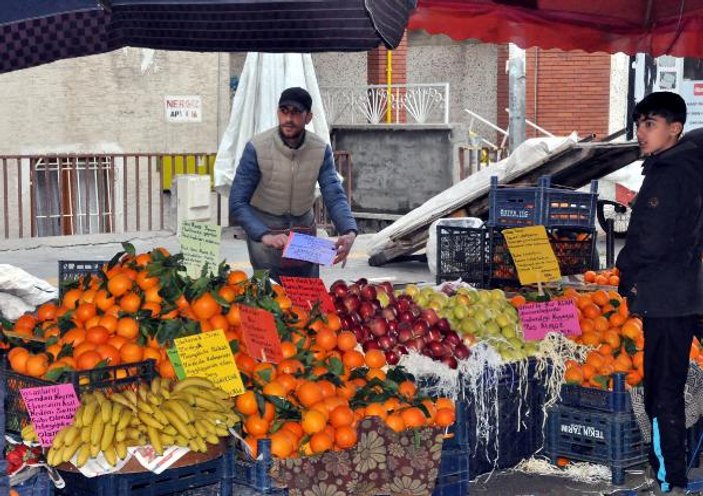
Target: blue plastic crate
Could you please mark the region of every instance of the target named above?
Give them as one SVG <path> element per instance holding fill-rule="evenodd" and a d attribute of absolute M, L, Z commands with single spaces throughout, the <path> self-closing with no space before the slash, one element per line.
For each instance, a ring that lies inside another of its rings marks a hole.
<path fill-rule="evenodd" d="M 246 453 L 239 442 L 235 449 L 234 466 L 234 482 L 239 485 L 247 487 L 258 491 L 258 494 L 280 494 L 280 488 L 276 487 L 274 480 L 271 478 L 270 473 L 273 462 L 271 454 L 271 444 L 270 439 L 259 439 L 257 445 L 258 460 L 254 460 Z"/>
<path fill-rule="evenodd" d="M 542 191 L 541 223 L 547 227 L 579 227 L 591 229 L 595 228 L 595 223 L 598 195 L 598 181 L 592 180 L 590 186 L 590 192 L 583 192 L 560 188 L 550 187 L 550 176 L 543 176 L 540 180 L 540 187 Z"/>
<path fill-rule="evenodd" d="M 561 405 L 577 408 L 583 408 L 615 413 L 626 413 L 632 411 L 632 407 L 630 393 L 625 388 L 625 375 L 621 373 L 615 373 L 613 376 L 613 390 L 605 390 L 574 385 L 563 385 L 560 393 L 561 401 Z"/>
<path fill-rule="evenodd" d="M 542 187 L 515 187 L 499 185 L 497 176 L 491 176 L 491 181 L 489 195 L 489 225 L 505 227 L 522 227 L 540 224 L 542 219 Z"/>
<path fill-rule="evenodd" d="M 435 488 L 431 496 L 464 496 L 469 494 L 470 467 L 470 454 L 467 449 L 456 449 L 443 446 L 442 456 L 440 462 L 439 472 Z"/>
<path fill-rule="evenodd" d="M 58 493 L 67 496 L 162 496 L 190 492 L 196 488 L 219 485 L 219 495 L 224 496 L 231 496 L 232 482 L 230 475 L 232 471 L 232 450 L 227 450 L 223 455 L 212 460 L 190 466 L 167 469 L 159 475 L 151 472 L 143 472 L 131 474 L 111 474 L 87 479 L 81 473 L 60 471 L 66 483 L 66 487 Z"/>
<path fill-rule="evenodd" d="M 21 496 L 53 496 L 54 492 L 54 485 L 46 472 L 43 470 L 21 484 L 20 484 L 11 487 Z"/>
<path fill-rule="evenodd" d="M 612 484 L 624 484 L 625 469 L 645 463 L 647 459 L 647 451 L 640 430 L 633 413 L 613 413 L 560 406 L 551 409 L 548 415 L 546 447 L 546 451 L 554 464 L 559 457 L 602 464 L 610 467 L 612 471 Z"/>
<path fill-rule="evenodd" d="M 234 483 L 232 493 L 235 496 L 260 496 L 264 494 L 270 496 L 288 496 L 288 490 L 284 488 L 285 489 L 278 489 L 267 492 L 262 492 L 243 484 Z"/>

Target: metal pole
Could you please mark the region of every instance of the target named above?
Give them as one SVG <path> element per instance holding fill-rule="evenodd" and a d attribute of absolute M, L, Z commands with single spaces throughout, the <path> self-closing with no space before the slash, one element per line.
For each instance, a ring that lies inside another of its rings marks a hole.
<path fill-rule="evenodd" d="M 615 255 L 614 236 L 614 219 L 606 219 L 606 267 L 610 268 L 614 266 Z"/>
<path fill-rule="evenodd" d="M 509 60 L 508 64 L 509 84 L 509 145 L 511 153 L 520 144 L 525 140 L 525 100 L 526 88 L 525 65 L 525 51 L 512 43 L 509 46 Z"/>
<path fill-rule="evenodd" d="M 387 85 L 386 116 L 386 123 L 390 124 L 392 121 L 392 107 L 391 103 L 392 99 L 392 51 L 387 49 L 386 51 L 387 55 L 386 60 L 386 81 Z"/>

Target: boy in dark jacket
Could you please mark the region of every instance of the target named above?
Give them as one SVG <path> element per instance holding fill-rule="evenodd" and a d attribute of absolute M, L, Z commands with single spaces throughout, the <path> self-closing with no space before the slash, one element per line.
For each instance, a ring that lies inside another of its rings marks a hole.
<path fill-rule="evenodd" d="M 650 462 L 663 493 L 684 494 L 687 483 L 686 466 L 684 390 L 688 372 L 690 347 L 697 328 L 697 315 L 703 314 L 703 171 L 702 150 L 691 138 L 679 141 L 686 119 L 686 104 L 676 93 L 658 92 L 649 95 L 636 105 L 633 115 L 637 128 L 637 138 L 644 158 L 643 169 L 644 181 L 634 205 L 625 245 L 618 257 L 616 266 L 621 270 L 620 294 L 627 297 L 631 312 L 642 316 L 645 340 L 644 357 L 644 380 L 645 408 L 652 424 L 652 444 Z"/>

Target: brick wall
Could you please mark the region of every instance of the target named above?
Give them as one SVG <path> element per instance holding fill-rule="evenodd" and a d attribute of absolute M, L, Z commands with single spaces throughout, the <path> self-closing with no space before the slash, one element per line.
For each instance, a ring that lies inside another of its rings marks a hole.
<path fill-rule="evenodd" d="M 385 46 L 381 46 L 367 52 L 367 81 L 369 85 L 383 84 L 387 84 L 387 55 L 388 51 Z M 406 31 L 398 47 L 392 51 L 392 69 L 391 80 L 392 84 L 407 84 L 407 54 L 408 48 Z M 406 113 L 404 109 L 401 109 L 398 115 L 398 122 L 406 122 Z M 402 88 L 398 94 L 402 96 L 405 92 Z M 395 114 L 393 118 L 395 121 Z"/>
<path fill-rule="evenodd" d="M 533 48 L 526 51 L 526 117 L 554 135 L 566 135 L 576 130 L 581 138 L 595 132 L 598 139 L 608 135 L 611 61 L 611 55 L 603 53 L 592 54 L 579 51 L 546 50 Z M 498 72 L 498 126 L 507 129 L 508 121 L 507 113 L 503 110 L 508 107 L 508 79 L 505 69 L 508 53 L 507 46 L 502 46 L 499 51 Z M 538 134 L 527 126 L 527 136 L 532 137 Z"/>

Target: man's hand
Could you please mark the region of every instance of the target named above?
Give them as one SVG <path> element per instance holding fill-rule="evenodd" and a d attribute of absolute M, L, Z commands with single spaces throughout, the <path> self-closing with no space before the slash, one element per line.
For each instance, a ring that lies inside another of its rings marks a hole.
<path fill-rule="evenodd" d="M 273 248 L 283 250 L 288 240 L 288 234 L 266 234 L 261 237 L 261 242 L 266 246 Z"/>
<path fill-rule="evenodd" d="M 355 232 L 349 232 L 349 233 L 339 236 L 336 241 L 335 246 L 337 250 L 337 254 L 335 258 L 333 263 L 336 264 L 340 262 L 343 262 L 342 268 L 346 264 L 346 260 L 350 252 L 356 236 Z"/>

